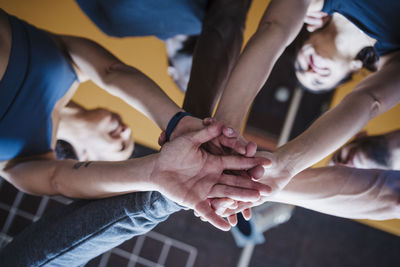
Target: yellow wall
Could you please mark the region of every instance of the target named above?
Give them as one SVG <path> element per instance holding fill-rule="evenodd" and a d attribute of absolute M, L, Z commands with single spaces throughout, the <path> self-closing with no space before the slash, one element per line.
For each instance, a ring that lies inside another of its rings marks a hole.
<path fill-rule="evenodd" d="M 102 33 L 88 18 L 80 9 L 74 0 L 0 0 L 0 7 L 7 12 L 27 21 L 36 26 L 57 33 L 68 34 L 87 37 L 98 42 L 126 63 L 136 67 L 142 71 L 158 83 L 169 96 L 172 99 L 180 106 L 183 102 L 184 94 L 178 89 L 167 73 L 167 61 L 165 49 L 163 42 L 153 37 L 122 38 L 122 39 L 109 37 Z M 91 82 L 86 82 L 80 86 L 73 99 L 80 104 L 88 108 L 93 108 L 99 106 L 108 108 L 121 114 L 123 120 L 132 128 L 133 136 L 136 141 L 153 148 L 158 149 L 157 141 L 160 131 L 157 126 L 148 119 L 117 98 L 111 96 L 99 88 Z M 264 0 L 256 0 L 251 10 L 249 26 L 244 38 L 247 40 L 255 29 L 264 9 L 268 2 Z"/>
<path fill-rule="evenodd" d="M 120 39 L 108 37 L 99 30 L 86 16 L 79 8 L 75 1 L 69 0 L 0 0 L 0 7 L 6 11 L 39 27 L 58 33 L 75 35 L 87 37 L 101 44 L 125 62 L 136 67 L 155 80 L 178 105 L 182 104 L 184 96 L 175 85 L 167 73 L 167 63 L 165 49 L 162 42 L 153 37 L 127 38 Z M 157 141 L 160 130 L 149 120 L 118 99 L 109 95 L 98 88 L 91 82 L 83 83 L 74 97 L 75 101 L 89 108 L 100 106 L 108 108 L 121 114 L 124 121 L 133 129 L 133 136 L 136 141 L 154 148 L 158 148 Z M 393 129 L 400 128 L 400 105 L 390 111 L 371 121 L 366 128 L 369 133 L 383 133 Z M 253 0 L 246 25 L 245 40 L 247 41 L 254 31 L 269 1 L 261 0 Z M 382 223 L 366 222 L 400 235 L 400 220 Z M 337 104 L 351 89 L 357 81 L 362 78 L 359 74 L 354 81 L 338 90 L 334 98 L 333 105 Z M 317 165 L 321 166 L 327 160 Z"/>

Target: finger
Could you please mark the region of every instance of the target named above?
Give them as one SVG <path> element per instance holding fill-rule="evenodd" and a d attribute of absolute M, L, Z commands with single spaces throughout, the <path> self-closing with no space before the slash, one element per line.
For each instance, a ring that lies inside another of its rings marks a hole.
<path fill-rule="evenodd" d="M 164 131 L 162 131 L 158 139 L 158 143 L 161 147 L 162 146 L 166 143 L 166 132 Z"/>
<path fill-rule="evenodd" d="M 234 138 L 238 137 L 239 134 L 232 128 L 231 127 L 223 126 L 222 131 L 224 136 L 228 137 L 229 138 Z"/>
<path fill-rule="evenodd" d="M 271 192 L 271 188 L 268 186 L 264 184 L 253 181 L 247 177 L 245 176 L 238 176 L 234 175 L 222 174 L 220 179 L 217 183 L 230 186 L 233 186 L 237 188 L 241 188 L 257 190 L 261 193 L 268 194 Z"/>
<path fill-rule="evenodd" d="M 213 225 L 219 229 L 225 231 L 231 230 L 230 229 L 230 224 L 221 217 L 217 215 L 213 209 L 212 208 L 208 200 L 204 200 L 195 205 L 195 209 L 198 213 L 202 217 L 207 220 Z"/>
<path fill-rule="evenodd" d="M 222 123 L 215 123 L 211 125 L 206 127 L 205 128 L 193 133 L 191 133 L 191 141 L 195 144 L 199 146 L 202 144 L 207 142 L 215 138 L 221 134 L 222 128 Z"/>
<path fill-rule="evenodd" d="M 213 186 L 207 197 L 212 198 L 219 198 L 226 197 L 230 198 L 234 200 L 243 201 L 255 201 L 259 200 L 260 196 L 260 192 L 256 190 L 239 188 L 220 184 L 216 184 L 218 185 Z"/>
<path fill-rule="evenodd" d="M 231 226 L 236 226 L 238 221 L 237 216 L 236 214 L 233 214 L 227 217 L 228 221 L 229 222 Z"/>
<path fill-rule="evenodd" d="M 242 216 L 243 214 L 244 219 L 248 220 L 247 221 L 251 219 L 251 214 L 252 216 L 251 210 L 250 208 L 246 208 L 246 209 L 242 211 Z"/>
<path fill-rule="evenodd" d="M 203 119 L 203 125 L 207 126 L 210 125 L 216 121 L 212 118 L 210 117 L 207 118 Z"/>
<path fill-rule="evenodd" d="M 250 208 L 256 205 L 254 202 L 243 202 L 239 201 L 238 203 L 237 201 L 237 208 L 233 209 L 226 209 L 224 213 L 220 214 L 220 216 L 225 217 L 227 217 L 233 214 L 236 214 L 245 210 L 246 209 Z"/>
<path fill-rule="evenodd" d="M 233 209 L 237 208 L 237 202 L 229 198 L 216 198 L 210 200 L 211 207 L 215 210 L 218 215 L 220 215 L 224 213 L 227 208 Z"/>
<path fill-rule="evenodd" d="M 218 137 L 218 138 L 220 142 L 224 147 L 229 148 L 236 152 L 236 153 L 244 155 L 245 153 L 246 155 L 246 145 L 236 138 L 229 138 L 223 135 L 222 135 Z"/>
<path fill-rule="evenodd" d="M 240 156 L 229 155 L 227 156 L 220 156 L 221 162 L 222 160 L 223 169 L 236 170 L 245 170 L 253 168 L 257 166 L 258 165 L 265 165 L 267 166 L 271 164 L 271 162 L 269 159 L 262 157 L 249 158 Z"/>
<path fill-rule="evenodd" d="M 257 166 L 249 170 L 248 169 L 248 173 L 253 179 L 257 180 L 261 179 L 264 175 L 265 171 L 264 167 L 261 165 L 257 165 Z"/>
<path fill-rule="evenodd" d="M 315 27 L 321 27 L 323 25 L 323 21 L 322 18 L 318 18 L 313 16 L 306 16 L 304 20 L 305 23 L 308 24 L 309 24 Z"/>
<path fill-rule="evenodd" d="M 247 143 L 246 147 L 246 151 L 245 156 L 248 157 L 254 157 L 257 150 L 257 144 L 251 141 Z"/>

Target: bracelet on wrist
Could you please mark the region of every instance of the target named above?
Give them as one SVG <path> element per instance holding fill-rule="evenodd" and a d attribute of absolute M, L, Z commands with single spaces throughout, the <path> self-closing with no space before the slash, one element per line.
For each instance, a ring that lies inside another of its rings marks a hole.
<path fill-rule="evenodd" d="M 186 116 L 192 116 L 193 118 L 193 115 L 187 112 L 179 111 L 181 112 L 178 112 L 172 117 L 167 126 L 166 131 L 166 141 L 168 142 L 170 139 L 172 133 L 178 124 L 180 120 Z"/>

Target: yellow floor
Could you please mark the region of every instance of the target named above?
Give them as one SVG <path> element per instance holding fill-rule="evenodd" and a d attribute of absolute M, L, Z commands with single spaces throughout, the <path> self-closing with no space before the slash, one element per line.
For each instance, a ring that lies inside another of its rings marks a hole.
<path fill-rule="evenodd" d="M 167 60 L 164 46 L 162 42 L 152 37 L 130 38 L 111 38 L 102 33 L 85 15 L 79 8 L 75 1 L 67 0 L 12 0 L 0 0 L 0 7 L 9 13 L 17 16 L 33 24 L 38 27 L 58 33 L 68 34 L 87 37 L 101 44 L 129 65 L 135 66 L 155 80 L 178 105 L 182 104 L 184 96 L 175 85 L 167 73 Z M 118 99 L 109 95 L 98 88 L 91 82 L 83 83 L 74 97 L 75 101 L 89 108 L 100 106 L 108 108 L 121 114 L 124 120 L 133 130 L 133 136 L 136 141 L 153 148 L 158 148 L 157 140 L 160 130 L 149 120 Z M 386 132 L 400 127 L 400 105 L 390 111 L 373 120 L 367 125 L 366 130 L 372 134 Z M 245 35 L 246 42 L 255 30 L 263 12 L 269 1 L 261 0 L 254 0 L 249 13 Z M 365 223 L 400 236 L 400 219 L 390 221 L 380 222 L 362 221 Z M 348 93 L 357 81 L 361 79 L 363 75 L 358 75 L 354 81 L 338 90 L 334 98 L 333 105 L 337 104 L 344 95 Z M 324 160 L 319 166 L 323 164 Z"/>

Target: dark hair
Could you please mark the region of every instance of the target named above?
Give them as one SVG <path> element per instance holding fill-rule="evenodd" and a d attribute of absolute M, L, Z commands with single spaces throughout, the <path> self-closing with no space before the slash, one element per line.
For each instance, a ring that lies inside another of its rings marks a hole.
<path fill-rule="evenodd" d="M 356 59 L 361 61 L 363 65 L 362 66 L 367 69 L 371 71 L 376 71 L 377 69 L 377 63 L 379 59 L 379 57 L 375 50 L 372 46 L 367 46 L 369 47 L 365 47 L 359 52 L 355 58 Z"/>
<path fill-rule="evenodd" d="M 391 167 L 391 160 L 390 153 L 387 140 L 385 135 L 378 135 L 374 136 L 365 136 L 354 140 L 350 143 L 357 146 L 357 148 L 364 152 L 367 156 L 369 158 L 373 160 L 377 163 L 383 166 L 387 167 Z"/>
<path fill-rule="evenodd" d="M 55 148 L 56 159 L 73 159 L 78 160 L 78 158 L 74 149 L 72 145 L 69 143 L 63 140 L 57 140 Z"/>

